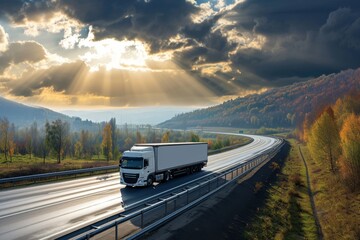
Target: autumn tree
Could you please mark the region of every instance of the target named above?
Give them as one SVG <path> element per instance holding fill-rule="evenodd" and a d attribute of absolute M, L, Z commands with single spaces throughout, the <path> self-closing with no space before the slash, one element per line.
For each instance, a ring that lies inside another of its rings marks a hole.
<path fill-rule="evenodd" d="M 318 161 L 326 161 L 330 164 L 330 168 L 334 173 L 335 169 L 335 162 L 338 158 L 340 154 L 340 138 L 339 133 L 332 108 L 330 107 L 323 112 L 315 122 L 312 127 L 310 132 L 309 141 L 309 145 L 311 154 L 314 159 Z"/>
<path fill-rule="evenodd" d="M 117 140 L 116 129 L 116 120 L 115 118 L 111 118 L 109 124 L 110 122 L 111 128 L 111 132 L 112 148 L 111 146 L 112 157 L 114 157 L 115 158 L 117 154 L 116 153 L 116 144 Z"/>
<path fill-rule="evenodd" d="M 15 126 L 12 122 L 10 129 L 9 128 L 8 141 L 8 147 L 10 162 L 12 162 L 12 157 L 14 156 L 15 150 L 16 145 L 14 141 L 15 133 Z"/>
<path fill-rule="evenodd" d="M 49 148 L 55 152 L 57 157 L 57 162 L 60 163 L 63 156 L 64 156 L 66 143 L 67 143 L 69 134 L 70 127 L 68 123 L 63 121 L 59 119 L 57 119 L 50 124 L 47 122 L 45 126 L 46 130 L 46 142 Z"/>
<path fill-rule="evenodd" d="M 6 162 L 8 160 L 9 142 L 9 122 L 7 118 L 1 118 L 0 121 L 0 148 L 3 152 L 5 157 Z"/>
<path fill-rule="evenodd" d="M 104 127 L 102 137 L 103 137 L 102 142 L 102 146 L 103 152 L 108 162 L 112 157 L 112 132 L 111 125 L 110 123 L 106 123 Z"/>
<path fill-rule="evenodd" d="M 336 102 L 334 106 L 334 113 L 336 117 L 338 125 L 341 128 L 345 120 L 349 115 L 353 113 L 358 114 L 360 113 L 360 94 L 356 95 L 352 95 L 354 96 L 349 95 L 342 98 L 339 98 Z"/>
<path fill-rule="evenodd" d="M 339 161 L 340 171 L 345 181 L 352 190 L 360 187 L 360 116 L 356 116 L 355 114 L 350 114 L 344 121 L 342 129 L 340 133 L 341 140 L 342 156 Z"/>
<path fill-rule="evenodd" d="M 161 139 L 161 142 L 164 143 L 168 143 L 170 139 L 170 131 L 166 131 L 163 135 Z"/>

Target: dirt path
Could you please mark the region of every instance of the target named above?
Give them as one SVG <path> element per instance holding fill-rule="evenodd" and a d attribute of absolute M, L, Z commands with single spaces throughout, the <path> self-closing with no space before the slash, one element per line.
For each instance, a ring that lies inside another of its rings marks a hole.
<path fill-rule="evenodd" d="M 319 221 L 316 207 L 312 190 L 311 189 L 310 178 L 308 170 L 307 163 L 302 153 L 300 145 L 299 146 L 298 148 L 303 162 L 305 166 L 306 172 L 307 184 L 308 194 L 310 199 L 313 216 L 314 217 L 317 228 L 318 238 L 321 240 L 323 239 L 323 235 L 321 226 Z"/>

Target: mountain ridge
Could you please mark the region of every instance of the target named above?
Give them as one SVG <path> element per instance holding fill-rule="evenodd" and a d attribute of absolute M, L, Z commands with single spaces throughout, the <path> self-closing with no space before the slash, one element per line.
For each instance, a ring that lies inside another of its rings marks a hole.
<path fill-rule="evenodd" d="M 340 72 L 322 76 L 302 82 L 282 87 L 271 89 L 263 93 L 250 95 L 230 100 L 218 105 L 203 109 L 197 110 L 187 113 L 180 114 L 158 125 L 159 127 L 170 128 L 203 127 L 241 127 L 248 128 L 271 127 L 294 127 L 302 123 L 306 115 L 319 111 L 326 106 L 335 103 L 336 100 L 352 91 L 360 91 L 360 68 L 344 70 Z"/>
<path fill-rule="evenodd" d="M 73 130 L 98 130 L 98 124 L 92 122 L 87 120 L 84 121 L 78 117 L 71 117 L 61 113 L 43 107 L 37 106 L 29 106 L 24 104 L 9 100 L 5 98 L 0 96 L 0 118 L 7 118 L 11 124 L 13 122 L 15 126 L 20 128 L 29 127 L 32 123 L 36 122 L 40 128 L 41 127 L 44 126 L 47 121 L 50 122 L 60 119 L 63 121 L 69 122 L 70 126 Z"/>

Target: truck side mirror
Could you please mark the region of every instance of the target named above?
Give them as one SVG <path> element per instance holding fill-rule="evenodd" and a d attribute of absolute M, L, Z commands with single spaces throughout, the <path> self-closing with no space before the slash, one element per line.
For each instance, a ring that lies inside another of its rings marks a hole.
<path fill-rule="evenodd" d="M 149 166 L 149 161 L 146 159 L 144 159 L 144 168 L 148 166 Z"/>
<path fill-rule="evenodd" d="M 119 165 L 121 168 L 123 160 L 124 159 L 120 159 L 119 161 Z"/>

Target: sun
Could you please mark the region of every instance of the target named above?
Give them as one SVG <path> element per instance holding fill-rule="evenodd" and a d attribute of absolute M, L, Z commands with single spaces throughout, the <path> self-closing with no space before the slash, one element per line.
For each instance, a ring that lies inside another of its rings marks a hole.
<path fill-rule="evenodd" d="M 147 48 L 145 44 L 140 41 L 136 40 L 126 40 L 120 41 L 113 39 L 105 39 L 103 40 L 94 42 L 92 41 L 87 43 L 86 45 L 90 50 L 80 57 L 80 59 L 87 63 L 91 70 L 95 71 L 102 67 L 106 67 L 106 70 L 119 69 L 146 69 L 146 61 L 148 58 Z"/>

